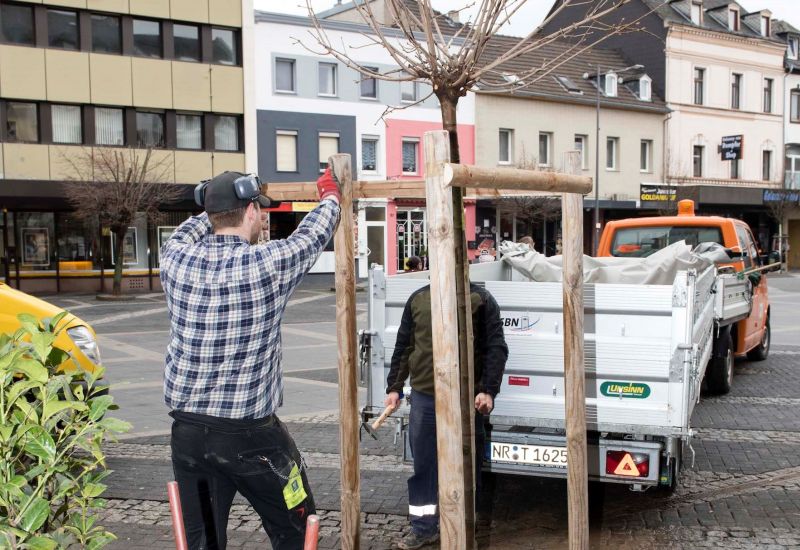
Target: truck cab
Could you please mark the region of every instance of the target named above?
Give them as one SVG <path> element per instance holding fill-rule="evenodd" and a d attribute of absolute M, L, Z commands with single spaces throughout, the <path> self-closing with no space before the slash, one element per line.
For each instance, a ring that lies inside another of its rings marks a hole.
<path fill-rule="evenodd" d="M 667 246 L 683 240 L 692 247 L 704 242 L 718 243 L 730 251 L 732 259 L 731 264 L 721 264 L 720 269 L 728 265 L 738 273 L 748 272 L 763 266 L 751 229 L 745 222 L 737 219 L 714 216 L 699 216 L 695 214 L 694 201 L 683 200 L 678 203 L 678 215 L 672 216 L 633 218 L 608 222 L 603 231 L 597 253 L 598 257 L 646 257 Z M 770 313 L 767 278 L 763 276 L 753 290 L 753 305 L 749 317 L 738 322 L 730 329 L 735 356 L 746 356 L 753 361 L 767 359 L 770 343 Z"/>

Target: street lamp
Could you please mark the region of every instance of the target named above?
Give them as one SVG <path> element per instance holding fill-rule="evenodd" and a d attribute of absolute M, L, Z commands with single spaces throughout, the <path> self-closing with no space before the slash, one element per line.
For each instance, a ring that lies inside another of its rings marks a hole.
<path fill-rule="evenodd" d="M 600 234 L 599 207 L 599 183 L 600 163 L 599 159 L 600 143 L 600 85 L 601 67 L 598 63 L 596 67 L 596 138 L 595 142 L 596 148 L 596 167 L 594 185 L 595 194 L 594 205 L 594 227 L 592 245 L 592 254 L 596 257 L 598 250 Z M 644 69 L 643 65 L 636 64 L 631 66 L 620 69 L 607 69 L 606 72 L 621 73 L 631 70 Z M 590 79 L 590 73 L 584 73 L 582 77 L 586 80 Z"/>

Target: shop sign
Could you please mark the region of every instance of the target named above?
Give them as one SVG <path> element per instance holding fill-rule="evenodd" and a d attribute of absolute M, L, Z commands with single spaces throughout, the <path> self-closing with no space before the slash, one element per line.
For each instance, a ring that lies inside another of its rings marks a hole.
<path fill-rule="evenodd" d="M 310 212 L 316 208 L 320 204 L 317 202 L 292 202 L 292 212 Z"/>
<path fill-rule="evenodd" d="M 640 185 L 640 201 L 667 202 L 674 202 L 677 198 L 677 188 L 672 186 L 664 185 Z"/>
<path fill-rule="evenodd" d="M 800 191 L 776 190 L 771 190 L 765 189 L 763 192 L 763 203 L 774 202 L 800 203 Z"/>
<path fill-rule="evenodd" d="M 736 135 L 732 136 L 722 136 L 721 150 L 722 160 L 727 161 L 739 160 L 743 158 L 742 150 L 743 146 L 743 135 Z"/>

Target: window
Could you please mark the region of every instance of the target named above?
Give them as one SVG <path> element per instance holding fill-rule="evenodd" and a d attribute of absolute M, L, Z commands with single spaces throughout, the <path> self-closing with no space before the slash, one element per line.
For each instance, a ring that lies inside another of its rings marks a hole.
<path fill-rule="evenodd" d="M 702 21 L 702 5 L 697 2 L 692 2 L 691 7 L 691 22 L 697 25 L 701 25 Z"/>
<path fill-rule="evenodd" d="M 734 31 L 740 31 L 739 11 L 736 9 L 728 9 L 728 24 L 729 30 Z"/>
<path fill-rule="evenodd" d="M 238 62 L 238 51 L 235 31 L 228 29 L 212 28 L 212 62 L 227 65 L 236 65 Z"/>
<path fill-rule="evenodd" d="M 200 32 L 199 27 L 192 25 L 174 24 L 173 28 L 174 38 L 174 55 L 176 60 L 183 61 L 193 61 L 197 62 L 201 60 Z"/>
<path fill-rule="evenodd" d="M 769 16 L 761 16 L 760 20 L 761 24 L 760 29 L 761 27 L 761 32 L 762 36 L 769 37 L 771 34 L 771 21 Z"/>
<path fill-rule="evenodd" d="M 198 115 L 180 114 L 176 114 L 176 146 L 180 149 L 186 149 L 197 150 L 202 149 L 202 116 Z"/>
<path fill-rule="evenodd" d="M 651 101 L 651 80 L 647 77 L 643 77 L 639 79 L 639 99 L 643 101 Z"/>
<path fill-rule="evenodd" d="M 794 123 L 800 123 L 800 90 L 791 90 L 790 105 L 790 121 Z"/>
<path fill-rule="evenodd" d="M 730 161 L 730 179 L 739 179 L 740 175 L 740 162 L 741 161 L 737 160 Z"/>
<path fill-rule="evenodd" d="M 7 102 L 7 123 L 6 133 L 8 141 L 17 142 L 39 142 L 38 125 L 38 117 L 37 104 L 33 103 L 11 102 Z"/>
<path fill-rule="evenodd" d="M 693 247 L 704 242 L 724 243 L 719 227 L 702 227 L 678 225 L 651 227 L 641 227 L 620 228 L 615 231 L 612 246 L 612 256 L 619 257 L 646 257 L 672 244 L 683 241 Z"/>
<path fill-rule="evenodd" d="M 238 117 L 233 116 L 216 116 L 214 122 L 214 136 L 215 142 L 214 149 L 220 151 L 239 151 Z"/>
<path fill-rule="evenodd" d="M 618 78 L 615 73 L 609 73 L 605 76 L 604 87 L 604 92 L 606 96 L 611 97 L 617 97 Z"/>
<path fill-rule="evenodd" d="M 551 166 L 551 150 L 552 134 L 543 132 L 539 132 L 539 158 L 538 162 L 539 166 Z"/>
<path fill-rule="evenodd" d="M 741 74 L 733 73 L 731 83 L 731 109 L 740 109 L 741 101 L 741 86 L 742 76 Z"/>
<path fill-rule="evenodd" d="M 788 40 L 787 52 L 787 56 L 791 59 L 798 59 L 798 55 L 800 54 L 800 39 L 796 37 L 790 37 Z"/>
<path fill-rule="evenodd" d="M 564 89 L 570 93 L 577 94 L 582 94 L 582 91 L 577 86 L 569 77 L 557 75 L 555 78 Z"/>
<path fill-rule="evenodd" d="M 329 133 L 321 132 L 319 135 L 319 169 L 322 173 L 328 166 L 328 159 L 339 152 L 339 133 Z"/>
<path fill-rule="evenodd" d="M 588 140 L 588 136 L 584 135 L 575 135 L 574 142 L 574 149 L 580 152 L 580 160 L 582 169 L 587 169 L 588 162 L 586 145 Z"/>
<path fill-rule="evenodd" d="M 513 156 L 512 153 L 513 130 L 505 129 L 499 129 L 499 151 L 498 162 L 501 164 L 511 164 Z"/>
<path fill-rule="evenodd" d="M 125 144 L 124 133 L 124 123 L 123 110 L 116 108 L 105 108 L 97 107 L 95 110 L 95 141 L 97 145 L 121 146 Z"/>
<path fill-rule="evenodd" d="M 693 148 L 693 177 L 700 178 L 698 177 L 703 177 L 703 167 L 704 147 L 696 145 Z"/>
<path fill-rule="evenodd" d="M 319 63 L 318 70 L 318 91 L 319 95 L 330 96 L 335 96 L 337 92 L 337 65 L 329 63 Z"/>
<path fill-rule="evenodd" d="M 401 99 L 402 102 L 408 102 L 412 103 L 417 101 L 417 83 L 414 81 L 400 81 Z"/>
<path fill-rule="evenodd" d="M 297 131 L 289 131 L 279 130 L 276 134 L 276 172 L 297 172 Z"/>
<path fill-rule="evenodd" d="M 140 56 L 158 58 L 162 57 L 161 27 L 159 22 L 139 19 L 133 19 L 133 51 L 135 55 Z"/>
<path fill-rule="evenodd" d="M 417 174 L 418 154 L 418 140 L 403 140 L 402 145 L 402 174 Z"/>
<path fill-rule="evenodd" d="M 640 144 L 640 172 L 651 172 L 652 156 L 652 140 L 642 140 Z"/>
<path fill-rule="evenodd" d="M 52 139 L 53 143 L 68 144 L 82 144 L 82 130 L 81 107 L 72 105 L 51 105 L 52 131 Z"/>
<path fill-rule="evenodd" d="M 772 151 L 768 150 L 764 150 L 762 153 L 762 179 L 765 181 L 771 181 L 771 171 L 772 155 Z"/>
<path fill-rule="evenodd" d="M 360 98 L 377 99 L 377 79 L 362 75 L 360 85 Z M 375 73 L 379 72 L 377 67 L 364 67 Z"/>
<path fill-rule="evenodd" d="M 136 118 L 137 147 L 144 148 L 163 148 L 165 145 L 164 120 L 163 114 L 154 112 L 144 112 L 136 111 Z"/>
<path fill-rule="evenodd" d="M 694 104 L 699 105 L 704 105 L 704 81 L 705 69 L 701 68 L 694 68 Z"/>
<path fill-rule="evenodd" d="M 33 8 L 28 6 L 9 4 L 3 3 L 0 7 L 0 28 L 2 32 L 2 40 L 7 43 L 33 46 L 35 43 Z"/>
<path fill-rule="evenodd" d="M 373 172 L 377 171 L 377 153 L 378 139 L 374 137 L 363 137 L 361 142 L 362 148 L 362 163 L 361 170 L 367 172 Z"/>
<path fill-rule="evenodd" d="M 121 54 L 121 35 L 120 18 L 116 16 L 96 14 L 91 14 L 91 21 L 92 45 L 92 51 L 98 53 Z"/>
<path fill-rule="evenodd" d="M 294 60 L 282 59 L 276 59 L 275 67 L 276 75 L 276 81 L 275 85 L 276 91 L 283 92 L 295 92 L 295 85 L 294 72 L 295 64 Z"/>
<path fill-rule="evenodd" d="M 618 163 L 617 161 L 619 138 L 613 137 L 608 137 L 607 140 L 607 148 L 606 169 L 612 171 L 617 170 Z"/>
<path fill-rule="evenodd" d="M 79 46 L 78 15 L 73 11 L 66 11 L 62 10 L 48 9 L 47 14 L 48 42 L 48 46 L 52 48 L 58 48 L 72 50 L 77 50 Z"/>
<path fill-rule="evenodd" d="M 764 83 L 763 109 L 764 113 L 771 113 L 772 111 L 773 82 L 773 79 L 765 78 Z"/>

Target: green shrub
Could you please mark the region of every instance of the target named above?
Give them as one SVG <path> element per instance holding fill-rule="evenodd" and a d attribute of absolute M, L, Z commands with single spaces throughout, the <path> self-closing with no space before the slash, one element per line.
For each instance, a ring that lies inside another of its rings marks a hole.
<path fill-rule="evenodd" d="M 102 482 L 108 474 L 101 446 L 104 440 L 129 429 L 129 424 L 107 416 L 106 411 L 118 408 L 97 383 L 104 371 L 99 368 L 92 373 L 81 370 L 77 363 L 73 370 L 68 353 L 53 346 L 54 339 L 66 327 L 58 325 L 64 314 L 41 323 L 31 315 L 21 314 L 19 318 L 22 327 L 13 335 L 0 334 L 0 379 L 2 383 L 0 394 L 0 548 L 44 550 L 74 546 L 91 549 L 100 548 L 116 538 L 97 523 L 96 511 L 106 504 L 100 497 L 106 487 Z M 59 367 L 66 361 L 69 368 L 62 371 Z"/>

